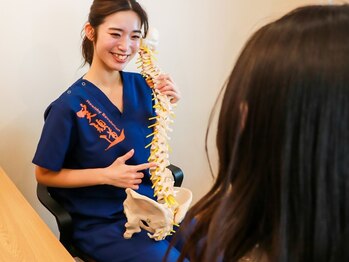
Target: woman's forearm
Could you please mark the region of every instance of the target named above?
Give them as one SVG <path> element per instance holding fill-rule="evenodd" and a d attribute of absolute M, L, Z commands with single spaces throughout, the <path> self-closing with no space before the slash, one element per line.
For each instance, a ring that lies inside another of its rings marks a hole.
<path fill-rule="evenodd" d="M 103 168 L 85 169 L 62 169 L 59 171 L 53 171 L 36 165 L 35 171 L 37 182 L 45 185 L 55 187 L 62 187 L 69 188 L 89 186 L 105 184 L 104 179 L 103 172 Z"/>

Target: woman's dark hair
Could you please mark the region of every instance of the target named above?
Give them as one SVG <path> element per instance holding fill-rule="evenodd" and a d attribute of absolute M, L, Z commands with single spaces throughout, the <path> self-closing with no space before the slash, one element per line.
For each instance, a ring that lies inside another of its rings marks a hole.
<path fill-rule="evenodd" d="M 148 22 L 148 18 L 147 14 L 137 1 L 133 0 L 94 0 L 90 8 L 90 12 L 88 17 L 88 21 L 95 30 L 96 36 L 94 40 L 95 42 L 97 38 L 97 31 L 98 26 L 102 24 L 106 17 L 117 12 L 130 10 L 135 12 L 139 17 L 141 21 L 141 27 L 143 27 L 143 36 L 145 37 L 148 31 L 149 26 Z M 82 54 L 85 61 L 84 64 L 88 63 L 91 65 L 94 51 L 93 42 L 89 40 L 85 35 L 82 43 Z"/>
<path fill-rule="evenodd" d="M 187 234 L 180 262 L 186 256 L 193 262 L 217 261 L 219 257 L 226 261 L 237 261 L 257 246 L 271 261 L 296 262 L 314 262 L 343 261 L 348 258 L 349 206 L 349 5 L 334 6 L 306 6 L 295 9 L 278 20 L 263 27 L 250 38 L 239 57 L 226 85 L 220 112 L 216 139 L 219 157 L 219 168 L 216 180 L 211 190 L 191 208 L 181 228 L 182 234 Z"/>

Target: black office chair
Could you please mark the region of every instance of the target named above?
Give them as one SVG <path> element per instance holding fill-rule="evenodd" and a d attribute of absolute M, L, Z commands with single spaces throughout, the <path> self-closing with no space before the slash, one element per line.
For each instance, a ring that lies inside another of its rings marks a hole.
<path fill-rule="evenodd" d="M 62 207 L 62 205 L 52 198 L 48 190 L 47 186 L 37 183 L 37 196 L 39 200 L 55 217 L 60 235 L 59 239 L 60 241 L 70 254 L 74 257 L 80 258 L 84 261 L 89 261 L 93 262 L 94 260 L 89 257 L 74 246 L 72 239 L 73 227 L 71 215 Z M 174 165 L 170 165 L 169 168 L 173 174 L 175 183 L 173 184 L 177 187 L 180 187 L 182 183 L 183 179 L 183 174 L 182 170 L 178 167 Z"/>

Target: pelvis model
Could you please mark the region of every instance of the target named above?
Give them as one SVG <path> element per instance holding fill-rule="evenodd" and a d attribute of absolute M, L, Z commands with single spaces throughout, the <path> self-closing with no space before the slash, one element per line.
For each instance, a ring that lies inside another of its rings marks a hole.
<path fill-rule="evenodd" d="M 149 162 L 157 162 L 156 168 L 150 169 L 151 179 L 157 201 L 140 194 L 130 188 L 126 189 L 127 197 L 124 203 L 124 212 L 127 218 L 126 229 L 124 236 L 126 238 L 131 238 L 133 234 L 141 231 L 141 229 L 147 230 L 149 237 L 159 241 L 163 239 L 174 231 L 173 227 L 178 225 L 183 219 L 192 201 L 192 192 L 186 188 L 178 187 L 174 187 L 174 180 L 171 171 L 166 167 L 170 164 L 169 159 L 169 141 L 168 131 L 171 131 L 170 124 L 173 123 L 173 105 L 170 101 L 170 98 L 165 95 L 160 93 L 155 87 L 156 84 L 155 79 L 162 73 L 155 61 L 154 52 L 158 43 L 159 33 L 152 27 L 148 33 L 147 38 L 143 39 L 139 52 L 140 57 L 137 63 L 140 63 L 141 73 L 153 92 L 153 97 L 155 101 L 154 106 L 156 116 L 150 120 L 156 120 L 155 124 L 148 126 L 154 131 L 148 136 L 153 135 L 152 142 L 146 147 L 150 147 L 150 153 Z"/>

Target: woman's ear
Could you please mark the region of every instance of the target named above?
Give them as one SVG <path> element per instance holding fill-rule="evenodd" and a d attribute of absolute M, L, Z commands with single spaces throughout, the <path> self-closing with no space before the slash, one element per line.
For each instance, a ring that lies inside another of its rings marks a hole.
<path fill-rule="evenodd" d="M 93 42 L 95 38 L 95 31 L 91 24 L 88 22 L 87 22 L 84 27 L 85 34 L 88 39 Z"/>

